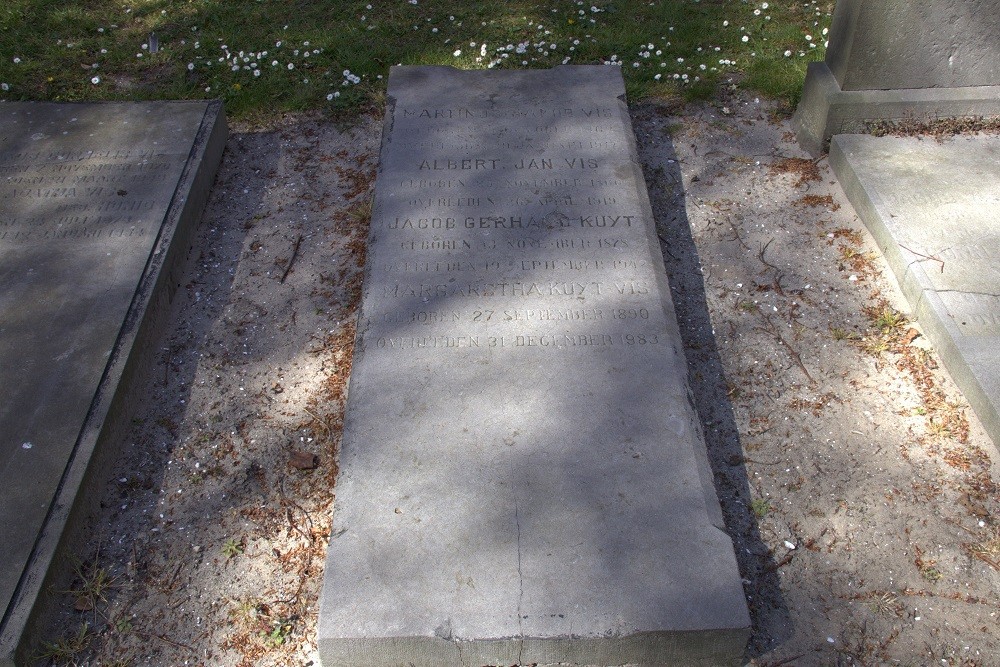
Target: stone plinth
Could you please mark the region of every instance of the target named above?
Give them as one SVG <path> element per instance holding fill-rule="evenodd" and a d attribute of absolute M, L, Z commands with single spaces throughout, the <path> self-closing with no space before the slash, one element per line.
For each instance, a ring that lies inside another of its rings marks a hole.
<path fill-rule="evenodd" d="M 730 539 L 724 529 L 699 424 L 689 398 L 684 355 L 625 103 L 622 76 L 616 67 L 565 66 L 546 71 L 460 71 L 445 67 L 397 67 L 392 70 L 361 311 L 344 430 L 334 521 L 321 604 L 318 639 L 323 666 L 574 664 L 737 664 L 749 635 L 749 618 Z"/>
<path fill-rule="evenodd" d="M 870 3 L 863 0 L 837 0 L 825 62 L 810 64 L 800 105 L 793 120 L 801 144 L 814 155 L 826 149 L 832 134 L 863 133 L 872 122 L 913 118 L 922 120 L 1000 115 L 1000 44 L 996 37 L 1000 28 L 1000 4 L 995 0 L 888 0 Z"/>
<path fill-rule="evenodd" d="M 140 379 L 163 303 L 175 287 L 174 264 L 187 253 L 189 232 L 200 214 L 225 144 L 226 128 L 219 103 L 76 104 L 6 103 L 0 106 L 0 285 L 0 535 L 0 601 L 5 609 L 0 632 L 0 664 L 26 664 L 25 650 L 32 641 L 32 618 L 46 601 L 45 584 L 72 569 L 66 554 L 94 498 L 87 491 L 91 479 L 102 484 L 105 462 L 119 443 L 122 422 L 127 423 L 129 384 Z"/>
<path fill-rule="evenodd" d="M 876 137 L 847 135 L 833 137 L 829 160 L 852 203 L 881 248 L 919 322 L 941 354 L 945 364 L 995 442 L 1000 442 L 1000 262 L 1000 223 L 995 212 L 1000 208 L 1000 137 L 960 137 L 941 143 L 913 138 Z"/>

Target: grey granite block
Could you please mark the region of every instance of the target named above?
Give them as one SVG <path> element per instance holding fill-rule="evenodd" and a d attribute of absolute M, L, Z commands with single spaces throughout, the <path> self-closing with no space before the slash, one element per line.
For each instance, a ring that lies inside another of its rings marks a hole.
<path fill-rule="evenodd" d="M 735 664 L 742 658 L 750 623 L 731 541 L 725 531 L 699 424 L 689 397 L 683 351 L 617 67 L 565 66 L 545 71 L 460 71 L 445 67 L 392 68 L 359 326 L 344 429 L 333 531 L 327 561 L 318 632 L 321 663 L 332 665 Z"/>
<path fill-rule="evenodd" d="M 5 610 L 0 628 L 0 664 L 20 663 L 32 637 L 32 620 L 45 601 L 45 583 L 70 569 L 64 554 L 95 498 L 87 493 L 90 479 L 99 479 L 127 421 L 130 383 L 141 376 L 164 302 L 170 295 L 171 271 L 187 251 L 188 235 L 201 212 L 225 143 L 226 127 L 219 103 L 187 102 L 179 103 L 104 103 L 92 104 L 6 103 L 0 106 L 0 281 L 0 430 L 0 531 L 3 535 L 0 598 Z"/>

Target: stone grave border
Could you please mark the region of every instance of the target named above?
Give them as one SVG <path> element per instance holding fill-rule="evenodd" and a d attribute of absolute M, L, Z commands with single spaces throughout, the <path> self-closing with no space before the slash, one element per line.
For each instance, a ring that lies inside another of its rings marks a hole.
<path fill-rule="evenodd" d="M 206 204 L 229 133 L 221 102 L 170 102 L 130 102 L 48 103 L 67 107 L 124 104 L 155 105 L 167 109 L 174 105 L 203 105 L 205 112 L 187 160 L 167 208 L 148 261 L 137 288 L 50 509 L 10 605 L 0 624 L 0 667 L 26 664 L 39 639 L 38 620 L 54 603 L 50 592 L 66 580 L 70 553 L 85 537 L 82 530 L 99 502 L 104 479 L 138 406 L 132 389 L 149 380 L 159 332 L 168 315 L 197 223 Z"/>
<path fill-rule="evenodd" d="M 557 620 L 532 620 L 534 635 L 518 626 L 513 630 L 499 621 L 491 627 L 483 618 L 499 618 L 505 611 L 496 609 L 492 615 L 475 616 L 463 608 L 458 624 L 466 626 L 461 630 L 453 629 L 451 615 L 436 628 L 424 608 L 414 611 L 402 595 L 386 601 L 392 589 L 421 590 L 418 584 L 402 586 L 393 578 L 387 586 L 380 577 L 392 569 L 383 567 L 390 557 L 365 560 L 363 542 L 354 536 L 371 527 L 358 519 L 364 506 L 373 517 L 393 506 L 384 499 L 359 499 L 362 494 L 350 485 L 367 470 L 365 456 L 358 454 L 372 438 L 371 417 L 355 409 L 356 402 L 372 398 L 371 379 L 381 374 L 372 358 L 378 352 L 374 344 L 365 342 L 374 327 L 358 325 L 351 379 L 351 393 L 346 410 L 333 530 L 337 540 L 331 540 L 319 609 L 318 646 L 320 661 L 325 666 L 346 665 L 473 665 L 522 663 L 597 665 L 642 664 L 733 664 L 742 657 L 751 630 L 742 589 L 731 598 L 720 627 L 684 626 L 683 609 L 678 606 L 668 628 L 651 625 L 663 620 L 657 616 L 647 627 L 628 615 L 628 623 L 638 623 L 627 631 L 611 627 L 563 629 Z M 404 113 L 405 104 L 393 86 L 407 87 L 408 80 L 421 74 L 434 77 L 431 85 L 450 71 L 455 77 L 452 86 L 462 82 L 484 98 L 493 91 L 471 77 L 485 73 L 442 66 L 393 67 L 390 75 L 388 109 L 384 120 L 369 253 L 360 321 L 369 316 L 378 282 L 371 277 L 377 261 L 387 261 L 375 250 L 377 244 L 389 244 L 381 219 L 396 201 L 388 178 L 414 176 L 398 169 L 398 160 L 388 160 L 391 143 L 402 140 L 395 113 Z M 647 233 L 637 236 L 636 254 L 650 260 L 651 279 L 655 282 L 665 315 L 665 333 L 681 341 L 661 252 L 652 228 L 653 216 L 637 156 L 634 133 L 624 98 L 623 81 L 620 94 L 609 97 L 614 121 L 621 124 L 624 155 L 628 155 L 628 178 L 621 176 L 622 181 L 635 180 L 635 203 Z M 690 424 L 691 433 L 676 437 L 687 445 L 686 437 L 699 442 L 692 450 L 690 495 L 704 497 L 706 530 L 698 535 L 706 543 L 713 537 L 726 544 L 712 564 L 725 579 L 725 566 L 733 559 L 732 541 L 725 529 L 698 417 L 691 399 L 685 372 L 682 376 L 683 393 L 678 411 L 678 423 Z M 553 77 L 588 68 L 621 74 L 603 66 L 571 65 L 518 73 L 525 78 L 536 74 L 544 82 Z M 521 577 L 521 526 L 525 516 L 523 508 L 516 529 L 517 575 Z M 382 627 L 393 626 L 385 634 L 371 635 L 364 631 L 380 622 Z M 597 603 L 593 616 L 601 623 L 608 612 Z M 517 614 L 522 618 L 517 588 L 504 598 L 517 600 Z M 731 562 L 735 588 L 740 588 L 736 563 Z M 516 85 L 506 82 L 513 98 L 521 93 Z M 495 634 L 467 634 L 469 626 L 482 633 L 484 627 Z M 538 558 L 534 580 L 544 582 L 550 581 L 539 575 Z M 489 76 L 513 76 L 513 72 L 491 72 Z M 515 501 L 509 516 L 518 517 L 518 508 Z M 356 563 L 373 564 L 370 572 Z M 711 602 L 718 603 L 724 596 L 721 592 Z M 427 578 L 439 582 L 439 572 Z M 687 367 L 682 351 L 678 362 Z M 625 576 L 617 583 L 634 583 Z M 702 544 L 703 553 L 716 553 Z M 434 588 L 434 601 L 443 594 Z M 400 509 L 395 515 L 403 516 L 408 513 Z M 393 486 L 392 493 L 405 493 Z M 487 280 L 477 275 L 472 281 Z M 452 104 L 462 108 L 462 100 Z"/>
<path fill-rule="evenodd" d="M 950 315 L 923 263 L 914 260 L 914 255 L 900 247 L 893 233 L 889 207 L 875 188 L 866 185 L 864 175 L 858 173 L 849 156 L 857 148 L 860 142 L 871 137 L 845 135 L 835 137 L 831 140 L 829 159 L 830 165 L 856 212 L 876 241 L 915 317 L 925 330 L 928 338 L 937 350 L 956 383 L 995 443 L 1000 443 L 1000 411 L 988 388 L 983 384 L 983 373 L 975 368 L 975 360 L 969 358 L 969 344 L 963 344 L 969 337 L 963 334 Z"/>

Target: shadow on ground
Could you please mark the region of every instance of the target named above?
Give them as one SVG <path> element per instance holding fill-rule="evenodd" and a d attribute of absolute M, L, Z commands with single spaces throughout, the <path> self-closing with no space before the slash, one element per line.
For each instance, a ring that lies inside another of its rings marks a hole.
<path fill-rule="evenodd" d="M 640 143 L 639 149 L 680 331 L 688 368 L 688 380 L 704 435 L 717 492 L 729 534 L 732 538 L 752 620 L 752 635 L 745 658 L 751 659 L 775 648 L 792 635 L 792 622 L 780 588 L 777 571 L 782 564 L 776 561 L 761 537 L 758 522 L 752 509 L 752 496 L 739 432 L 728 394 L 730 390 L 725 376 L 707 303 L 701 262 L 686 213 L 683 180 L 677 155 L 671 142 L 663 141 L 653 151 L 648 143 Z M 638 113 L 657 113 L 656 108 L 643 107 Z"/>

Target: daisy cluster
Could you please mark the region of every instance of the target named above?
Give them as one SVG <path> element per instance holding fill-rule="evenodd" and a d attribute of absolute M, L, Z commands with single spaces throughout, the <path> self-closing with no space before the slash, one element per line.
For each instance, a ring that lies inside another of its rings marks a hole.
<path fill-rule="evenodd" d="M 225 43 L 220 43 L 215 55 L 197 56 L 186 64 L 187 70 L 197 76 L 200 72 L 210 81 L 223 81 L 221 73 L 226 72 L 230 75 L 224 78 L 229 82 L 234 76 L 239 79 L 231 84 L 237 91 L 249 81 L 269 72 L 302 73 L 301 83 L 309 84 L 308 73 L 317 67 L 317 57 L 323 53 L 323 49 L 313 46 L 309 40 L 293 43 L 287 40 L 277 40 L 272 47 L 260 50 L 247 50 L 231 47 Z M 207 85 L 204 90 L 207 94 L 212 91 L 212 85 Z M 193 46 L 198 51 L 201 47 L 200 42 L 196 41 Z"/>
<path fill-rule="evenodd" d="M 522 16 L 523 25 L 516 29 L 523 37 L 515 42 L 501 37 L 486 37 L 453 44 L 451 36 L 443 40 L 442 45 L 448 48 L 452 58 L 487 68 L 508 67 L 524 67 L 536 64 L 569 64 L 577 55 L 577 50 L 583 41 L 598 42 L 591 34 L 564 35 L 565 29 L 560 23 L 565 19 L 565 26 L 576 26 L 582 28 L 599 26 L 598 16 L 607 10 L 595 5 L 589 5 L 583 0 L 571 0 L 571 7 L 569 11 L 552 8 L 551 13 L 557 15 L 551 23 Z M 412 29 L 416 31 L 426 28 L 433 35 L 453 34 L 463 27 L 463 21 L 449 14 L 446 26 L 430 25 L 433 19 L 425 18 L 426 25 L 413 25 Z M 480 27 L 487 28 L 495 25 L 495 21 L 480 21 Z"/>
<path fill-rule="evenodd" d="M 682 56 L 672 57 L 667 52 L 673 43 L 665 37 L 660 37 L 661 46 L 650 42 L 640 47 L 635 60 L 631 64 L 632 69 L 639 70 L 645 67 L 654 67 L 659 70 L 652 74 L 652 80 L 657 81 L 671 79 L 683 85 L 699 82 L 705 72 L 719 72 L 719 67 L 708 64 L 712 55 L 721 52 L 721 46 L 696 47 L 692 56 L 686 58 Z M 719 59 L 719 65 L 732 65 L 736 62 L 728 59 Z M 668 31 L 673 31 L 674 27 L 669 27 Z"/>
<path fill-rule="evenodd" d="M 122 8 L 126 16 L 56 44 L 74 53 L 65 60 L 85 65 L 76 87 L 115 89 L 124 80 L 174 68 L 184 76 L 176 78 L 195 94 L 230 97 L 235 91 L 267 90 L 270 98 L 279 95 L 349 105 L 384 78 L 386 63 L 435 62 L 475 68 L 521 68 L 597 62 L 620 67 L 631 82 L 693 84 L 748 67 L 756 59 L 821 58 L 829 23 L 829 11 L 816 0 L 795 4 L 741 0 L 708 7 L 695 0 L 645 0 L 642 5 L 598 0 L 537 0 L 520 16 L 512 10 L 488 12 L 456 3 L 434 3 L 418 0 L 355 0 L 353 13 L 343 18 L 337 35 L 298 26 L 260 24 L 265 44 L 253 44 L 237 27 L 210 32 L 187 4 L 191 23 L 161 40 L 152 31 L 156 25 L 177 25 L 178 18 L 164 10 L 140 17 L 129 7 Z M 16 73 L 7 78 L 0 63 L 0 93 L 25 93 L 14 89 L 32 80 L 30 69 L 22 69 L 32 54 L 5 52 Z M 62 82 L 80 75 L 76 67 L 54 75 Z"/>

